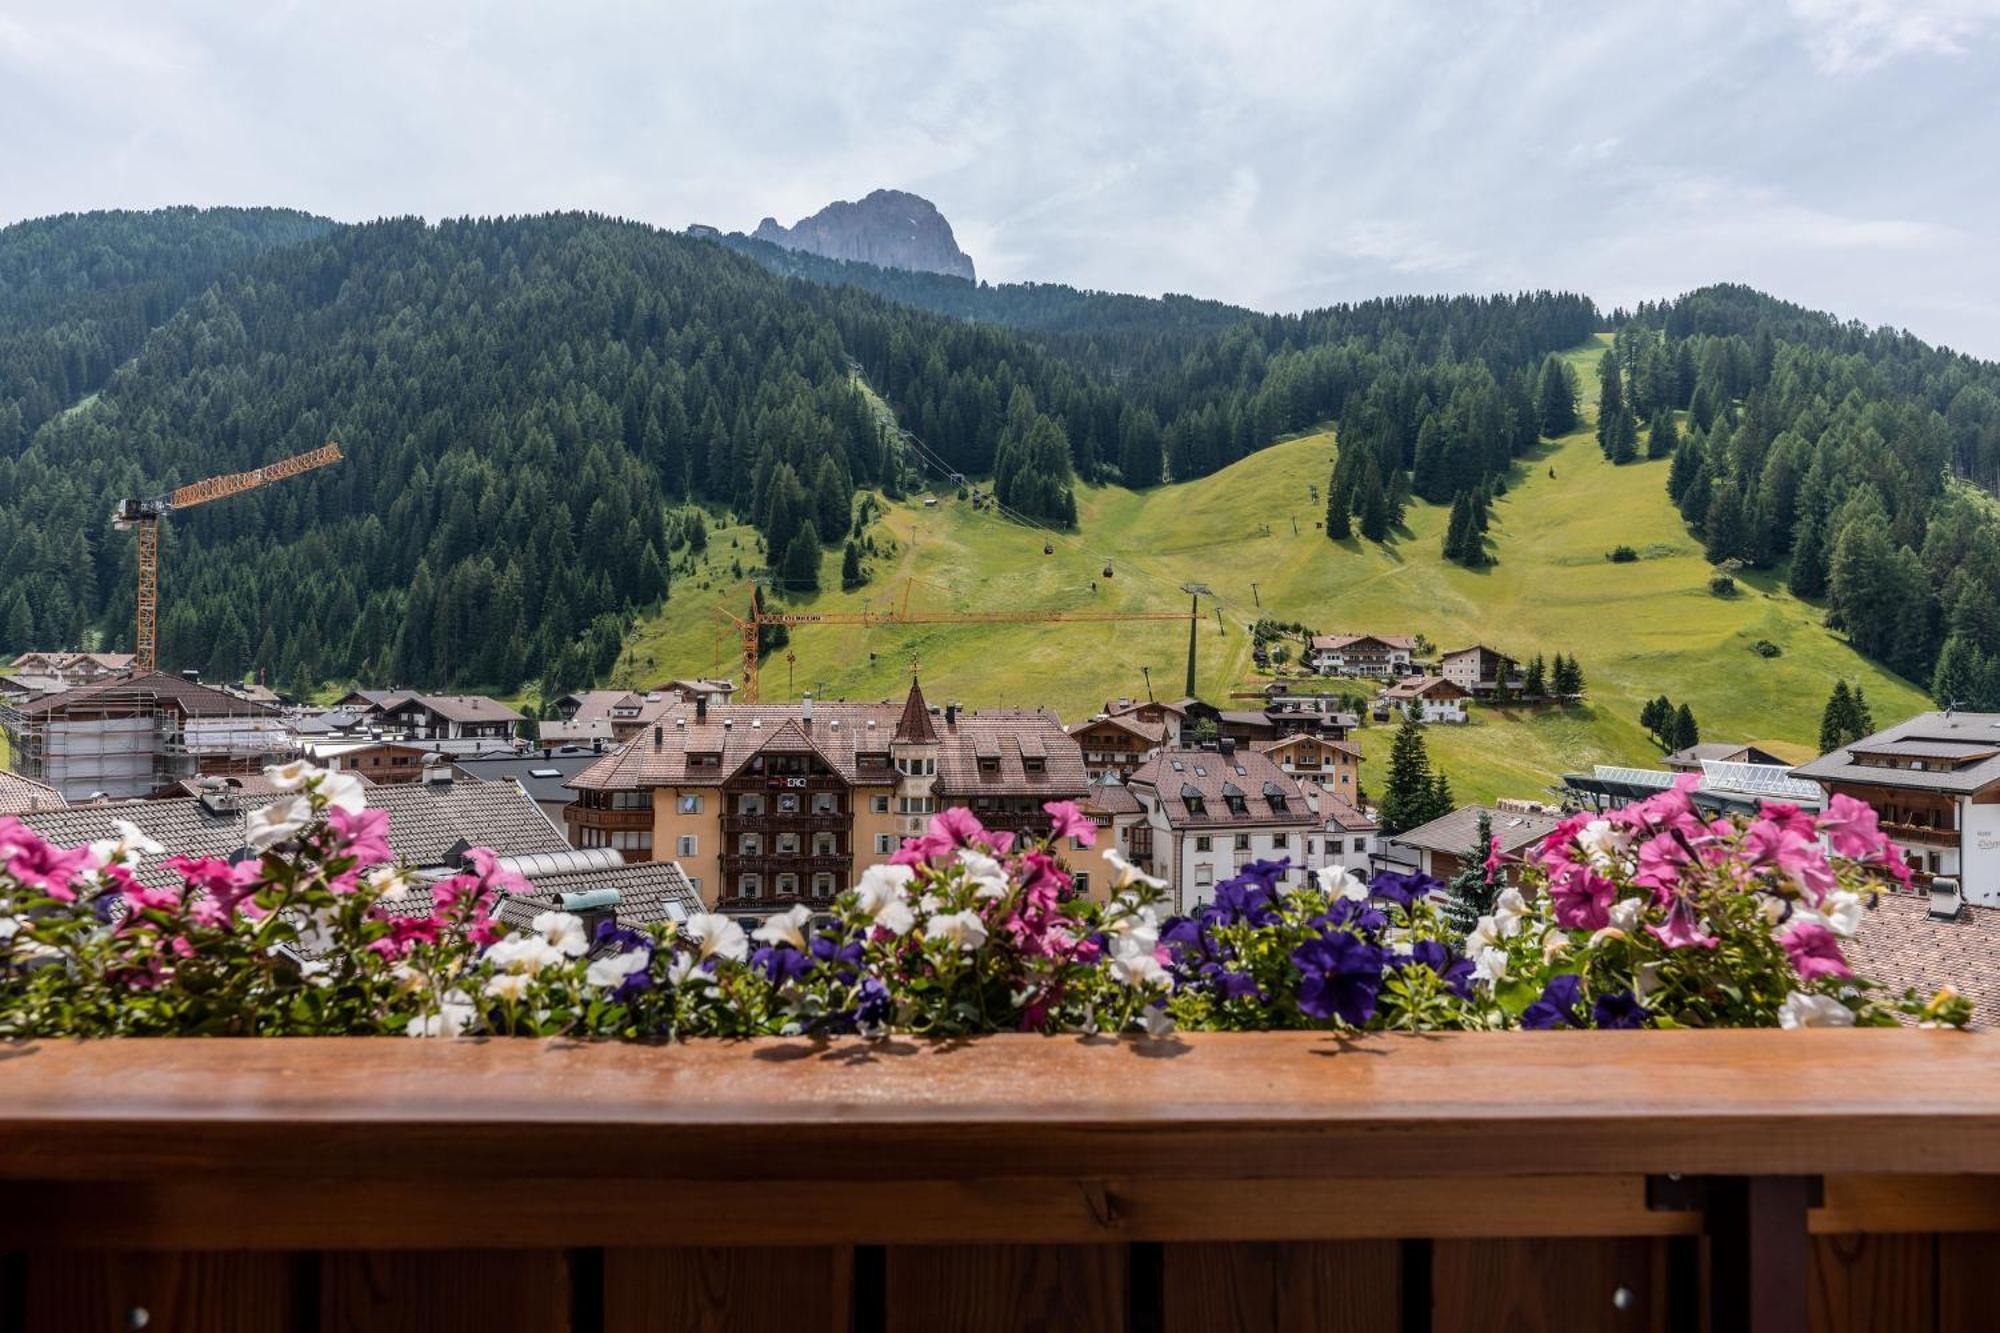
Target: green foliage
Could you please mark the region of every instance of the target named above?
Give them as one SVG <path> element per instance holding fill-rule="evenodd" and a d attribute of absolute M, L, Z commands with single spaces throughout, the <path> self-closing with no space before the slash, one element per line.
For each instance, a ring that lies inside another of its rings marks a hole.
<path fill-rule="evenodd" d="M 1845 680 L 1839 680 L 1830 693 L 1822 717 L 1819 739 L 1820 754 L 1825 754 L 1843 746 L 1851 744 L 1874 732 L 1875 722 L 1862 689 L 1858 686 L 1850 688 Z"/>
<path fill-rule="evenodd" d="M 1400 833 L 1446 815 L 1452 810 L 1450 787 L 1442 771 L 1433 771 L 1428 757 L 1423 725 L 1407 714 L 1398 728 L 1390 755 L 1388 775 L 1378 813 L 1378 822 L 1385 836 Z"/>
<path fill-rule="evenodd" d="M 1629 563 L 1636 562 L 1639 558 L 1637 551 L 1629 545 L 1621 544 L 1608 553 L 1606 558 L 1613 563 Z"/>

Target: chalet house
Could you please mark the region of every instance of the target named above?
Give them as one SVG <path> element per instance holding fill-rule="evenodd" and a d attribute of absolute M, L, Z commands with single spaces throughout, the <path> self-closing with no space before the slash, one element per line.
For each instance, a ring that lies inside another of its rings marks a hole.
<path fill-rule="evenodd" d="M 1956 879 L 1966 903 L 2000 907 L 2000 714 L 1932 712 L 1921 714 L 1793 769 L 1793 776 L 1817 783 L 1828 795 L 1843 794 L 1865 802 L 1876 811 L 1881 827 L 1920 876 Z"/>
<path fill-rule="evenodd" d="M 1429 823 L 1383 839 L 1379 858 L 1390 864 L 1419 870 L 1447 882 L 1465 869 L 1475 850 L 1483 861 L 1484 849 L 1477 849 L 1479 819 L 1483 815 L 1489 819 L 1491 835 L 1499 840 L 1502 855 L 1516 856 L 1548 835 L 1559 822 L 1555 817 L 1521 812 L 1510 812 L 1469 804 Z"/>
<path fill-rule="evenodd" d="M 1414 638 L 1407 636 L 1340 633 L 1314 636 L 1310 643 L 1308 665 L 1320 676 L 1371 677 L 1381 679 L 1394 679 L 1413 672 Z"/>
<path fill-rule="evenodd" d="M 1296 780 L 1261 753 L 1236 749 L 1226 739 L 1218 750 L 1164 750 L 1135 772 L 1127 785 L 1145 810 L 1143 820 L 1132 831 L 1128 856 L 1169 883 L 1175 912 L 1187 912 L 1213 899 L 1215 885 L 1234 876 L 1248 862 L 1290 858 L 1295 868 L 1301 864 L 1307 838 L 1314 835 L 1319 824 Z M 1289 880 L 1297 884 L 1303 873 L 1295 870 Z"/>
<path fill-rule="evenodd" d="M 944 806 L 968 807 L 988 828 L 1040 834 L 1046 827 L 1045 802 L 1084 799 L 1091 790 L 1079 745 L 1047 711 L 932 709 L 915 682 L 901 704 L 802 701 L 798 704 L 710 704 L 704 694 L 665 713 L 624 749 L 601 759 L 566 782 L 578 795 L 564 813 L 578 847 L 615 847 L 632 860 L 675 859 L 715 910 L 761 916 L 796 903 L 823 904 L 854 883 L 860 869 L 885 859 Z M 1087 888 L 1107 879 L 1098 846 L 1065 848 L 1065 858 Z"/>
<path fill-rule="evenodd" d="M 1519 689 L 1522 684 L 1518 663 L 1510 657 L 1482 645 L 1475 645 L 1441 654 L 1438 674 L 1475 697 L 1494 694 L 1504 679 L 1510 689 Z"/>
<path fill-rule="evenodd" d="M 1423 723 L 1459 724 L 1467 721 L 1467 702 L 1471 697 L 1470 691 L 1450 679 L 1434 676 L 1419 676 L 1404 679 L 1383 692 L 1382 698 L 1384 702 Z"/>
<path fill-rule="evenodd" d="M 1331 739 L 1344 739 L 1360 725 L 1358 715 L 1342 709 L 1342 700 L 1331 696 L 1272 691 L 1268 693 L 1263 711 L 1275 737 L 1311 732 Z"/>
<path fill-rule="evenodd" d="M 1182 745 L 1191 723 L 1205 717 L 1212 721 L 1216 718 L 1216 709 L 1197 699 L 1189 697 L 1172 701 L 1118 699 L 1107 702 L 1103 711 L 1109 717 L 1132 717 L 1145 722 L 1162 724 L 1165 728 L 1165 744 Z"/>
<path fill-rule="evenodd" d="M 392 784 L 418 782 L 424 775 L 426 760 L 434 753 L 425 746 L 405 741 L 395 741 L 361 737 L 344 737 L 337 739 L 301 741 L 302 748 L 314 762 L 331 770 L 352 773 L 373 783 Z"/>
<path fill-rule="evenodd" d="M 129 672 L 135 660 L 132 654 L 105 653 L 29 651 L 18 655 L 8 667 L 9 674 L 26 677 L 38 677 L 54 680 L 66 687 L 92 683 Z"/>
<path fill-rule="evenodd" d="M 1317 833 L 1308 835 L 1304 865 L 1315 869 L 1328 866 L 1341 866 L 1365 877 L 1371 869 L 1371 859 L 1378 849 L 1379 827 L 1373 817 L 1353 800 L 1352 793 L 1330 789 L 1320 779 L 1304 778 L 1299 783 L 1318 822 Z"/>
<path fill-rule="evenodd" d="M 523 715 L 485 696 L 423 694 L 409 691 L 355 691 L 338 702 L 337 707 L 357 709 L 369 715 L 370 724 L 397 739 L 433 742 L 434 748 L 455 754 L 512 747 Z"/>
<path fill-rule="evenodd" d="M 1674 752 L 1666 756 L 1662 762 L 1663 767 L 1671 771 L 1700 773 L 1704 771 L 1704 761 L 1788 767 L 1788 761 L 1753 745 L 1719 742 L 1703 742 Z"/>
<path fill-rule="evenodd" d="M 1296 733 L 1253 747 L 1260 753 L 1268 757 L 1286 773 L 1298 777 L 1309 777 L 1349 800 L 1354 800 L 1359 789 L 1359 767 L 1363 759 L 1360 748 L 1350 741 L 1331 739 L 1309 733 Z"/>
<path fill-rule="evenodd" d="M 1168 726 L 1166 721 L 1146 721 L 1135 712 L 1118 715 L 1102 714 L 1068 729 L 1080 747 L 1086 772 L 1093 781 L 1110 774 L 1123 779 L 1167 742 Z"/>

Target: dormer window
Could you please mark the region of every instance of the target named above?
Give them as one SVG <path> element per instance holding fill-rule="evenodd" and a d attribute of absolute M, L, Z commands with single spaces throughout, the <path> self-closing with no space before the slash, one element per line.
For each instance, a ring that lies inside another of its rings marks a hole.
<path fill-rule="evenodd" d="M 1045 772 L 1045 759 L 1039 756 L 1028 756 L 1023 759 L 1024 770 L 1028 773 L 1037 774 Z"/>

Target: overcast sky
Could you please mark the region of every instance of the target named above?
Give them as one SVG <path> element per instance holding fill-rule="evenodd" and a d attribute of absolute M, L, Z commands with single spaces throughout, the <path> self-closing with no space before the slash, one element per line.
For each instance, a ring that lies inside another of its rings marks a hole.
<path fill-rule="evenodd" d="M 69 209 L 190 203 L 285 204 L 345 219 L 589 208 L 678 228 L 694 220 L 743 231 L 885 185 L 921 192 L 940 206 L 985 278 L 1053 280 L 1135 292 L 1185 291 L 1280 311 L 1387 293 L 1570 287 L 1611 306 L 1728 279 L 1995 358 L 2000 345 L 2000 0 L 1794 0 L 1788 3 L 1300 4 L 973 4 L 547 3 L 9 0 L 0 12 L 0 222 Z"/>

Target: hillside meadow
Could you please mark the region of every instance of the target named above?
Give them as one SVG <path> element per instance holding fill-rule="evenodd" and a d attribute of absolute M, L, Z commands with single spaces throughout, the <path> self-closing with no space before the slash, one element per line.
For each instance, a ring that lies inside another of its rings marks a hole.
<path fill-rule="evenodd" d="M 1636 721 L 1643 701 L 1662 692 L 1692 707 L 1705 739 L 1753 742 L 1795 758 L 1811 755 L 1825 698 L 1836 678 L 1861 683 L 1882 722 L 1924 707 L 1922 693 L 1858 656 L 1774 576 L 1752 575 L 1731 599 L 1707 591 L 1713 571 L 1664 495 L 1665 460 L 1614 467 L 1601 457 L 1589 424 L 1524 461 L 1494 508 L 1489 541 L 1499 563 L 1471 572 L 1440 557 L 1446 508 L 1415 502 L 1394 540 L 1328 542 L 1316 526 L 1336 441 L 1325 431 L 1275 444 L 1210 477 L 1142 492 L 1085 486 L 1078 492 L 1081 532 L 1050 537 L 975 508 L 946 491 L 892 505 L 874 526 L 870 583 L 850 594 L 838 590 L 839 552 L 828 552 L 821 593 L 791 600 L 800 611 L 880 610 L 907 602 L 911 612 L 1015 610 L 1179 611 L 1189 605 L 1183 584 L 1206 585 L 1196 671 L 1200 693 L 1218 703 L 1252 687 L 1249 626 L 1261 613 L 1327 630 L 1422 634 L 1445 649 L 1480 641 L 1516 656 L 1575 654 L 1587 676 L 1588 702 L 1567 708 L 1477 709 L 1472 725 L 1431 729 L 1431 748 L 1461 800 L 1540 795 L 1561 772 L 1601 763 L 1653 763 L 1659 752 Z M 1047 704 L 1072 722 L 1117 696 L 1144 694 L 1149 667 L 1155 694 L 1178 697 L 1184 684 L 1187 625 L 1168 622 L 1094 625 L 807 626 L 763 664 L 766 700 L 815 689 L 822 697 L 885 697 L 902 689 L 915 662 L 935 703 L 954 698 L 972 706 Z M 677 577 L 671 602 L 635 631 L 616 670 L 617 683 L 640 685 L 687 673 L 737 673 L 735 636 L 720 610 L 745 611 L 751 583 L 731 570 L 761 566 L 752 529 L 714 528 L 706 557 Z M 1360 734 L 1372 786 L 1380 783 L 1390 732 L 1377 726 Z M 1592 398 L 1595 345 L 1569 354 Z M 1606 554 L 1621 543 L 1641 552 L 1637 563 L 1610 563 Z M 1780 649 L 1769 659 L 1751 649 L 1761 639 Z"/>

